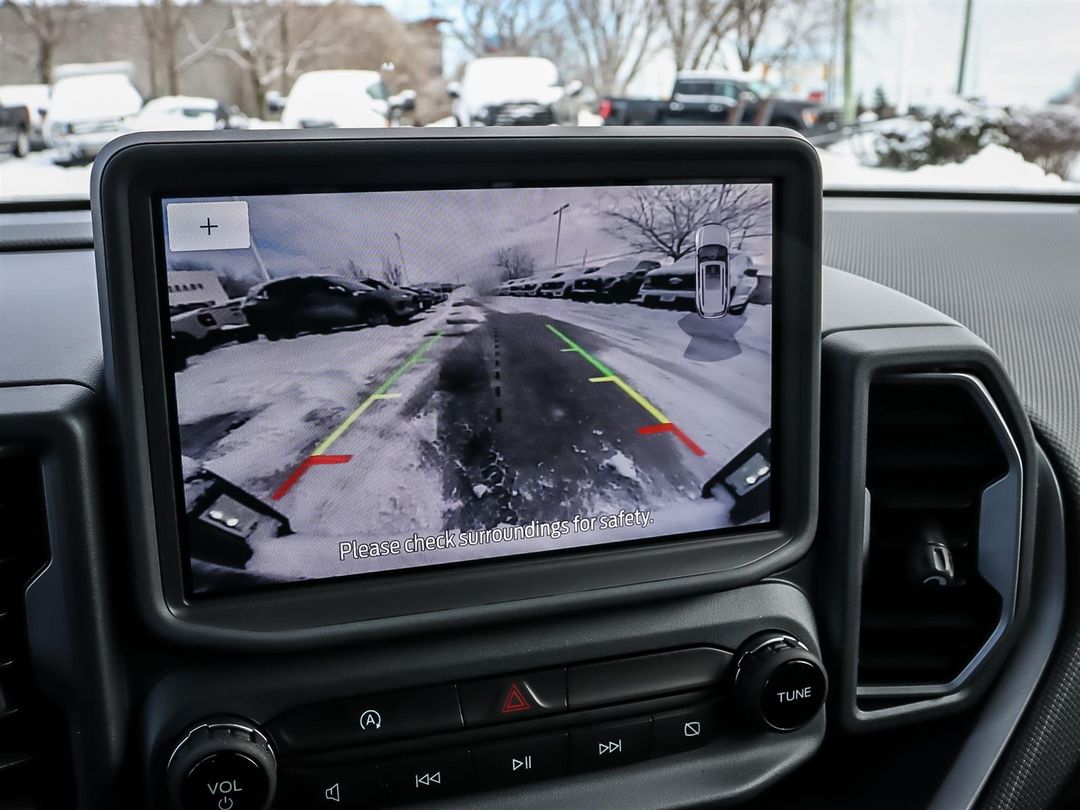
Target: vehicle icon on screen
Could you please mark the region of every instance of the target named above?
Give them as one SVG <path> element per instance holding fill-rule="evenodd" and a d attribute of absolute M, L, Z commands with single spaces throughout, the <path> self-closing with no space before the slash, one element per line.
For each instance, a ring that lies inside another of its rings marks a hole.
<path fill-rule="evenodd" d="M 696 284 L 696 305 L 698 314 L 705 318 L 721 318 L 727 314 L 731 299 L 731 291 L 728 266 L 730 235 L 728 228 L 717 223 L 708 223 L 699 228 L 695 235 L 695 242 L 697 261 Z"/>

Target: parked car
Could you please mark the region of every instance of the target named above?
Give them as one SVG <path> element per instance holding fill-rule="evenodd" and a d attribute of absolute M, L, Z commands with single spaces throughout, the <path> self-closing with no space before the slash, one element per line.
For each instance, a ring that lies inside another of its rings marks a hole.
<path fill-rule="evenodd" d="M 452 103 L 452 114 L 459 126 L 562 125 L 576 125 L 581 107 L 580 96 L 585 86 L 579 81 L 572 81 L 564 86 L 558 70 L 551 60 L 537 57 L 485 57 L 471 62 L 466 68 L 461 83 L 453 82 L 449 87 Z"/>
<path fill-rule="evenodd" d="M 552 298 L 566 298 L 575 280 L 581 271 L 579 267 L 555 272 L 545 280 L 541 281 L 538 290 L 538 296 Z"/>
<path fill-rule="evenodd" d="M 841 122 L 841 111 L 812 100 L 785 98 L 777 88 L 764 81 L 739 74 L 714 71 L 682 71 L 677 74 L 670 98 L 666 100 L 608 97 L 601 102 L 600 113 L 607 125 L 655 124 L 664 125 L 716 125 L 757 123 L 791 128 L 809 136 L 825 134 L 839 129 Z"/>
<path fill-rule="evenodd" d="M 639 294 L 634 300 L 647 306 L 694 309 L 696 305 L 697 285 L 697 255 L 692 252 L 671 265 L 658 267 L 648 272 L 643 280 Z M 744 312 L 758 283 L 757 270 L 751 258 L 745 253 L 733 251 L 729 257 L 729 271 L 730 301 L 727 312 L 738 316 Z"/>
<path fill-rule="evenodd" d="M 697 261 L 694 253 L 690 253 L 670 265 L 660 267 L 648 272 L 642 282 L 637 301 L 647 306 L 666 306 L 674 308 L 691 308 L 695 305 Z"/>
<path fill-rule="evenodd" d="M 433 301 L 431 297 L 426 298 L 417 288 L 402 285 L 398 286 L 392 285 L 384 281 L 368 277 L 363 279 L 361 283 L 366 284 L 381 290 L 388 291 L 403 291 L 412 296 L 415 300 L 418 311 L 422 311 L 427 308 L 425 301 Z"/>
<path fill-rule="evenodd" d="M 598 273 L 602 267 L 600 264 L 581 268 L 575 277 L 573 283 L 566 292 L 566 297 L 579 300 L 589 297 L 576 290 L 583 289 L 578 287 L 579 282 Z"/>
<path fill-rule="evenodd" d="M 46 144 L 56 150 L 55 162 L 65 164 L 91 161 L 106 144 L 125 131 L 125 120 L 139 111 L 143 103 L 142 98 L 126 72 L 118 68 L 116 72 L 108 72 L 112 64 L 97 72 L 72 75 L 60 79 L 53 85 L 49 109 L 44 123 Z M 84 66 L 88 71 L 95 66 Z"/>
<path fill-rule="evenodd" d="M 445 299 L 441 294 L 425 287 L 402 286 L 400 289 L 416 294 L 418 298 L 421 310 L 425 310 L 430 309 Z"/>
<path fill-rule="evenodd" d="M 538 278 L 527 278 L 519 280 L 516 289 L 516 295 L 523 296 L 532 297 L 537 295 L 540 282 Z"/>
<path fill-rule="evenodd" d="M 29 145 L 31 150 L 43 149 L 45 145 L 43 127 L 43 121 L 48 109 L 50 89 L 47 84 L 0 85 L 0 108 L 7 107 L 25 107 L 27 111 L 29 120 Z"/>
<path fill-rule="evenodd" d="M 0 154 L 24 157 L 31 151 L 31 121 L 29 111 L 25 106 L 0 106 Z"/>
<path fill-rule="evenodd" d="M 627 302 L 632 300 L 638 293 L 647 273 L 661 265 L 657 260 L 642 260 L 630 258 L 616 260 L 578 278 L 573 282 L 570 297 L 580 300 L 592 300 L 612 302 Z"/>
<path fill-rule="evenodd" d="M 141 110 L 125 122 L 130 131 L 207 131 L 237 128 L 246 128 L 246 118 L 230 111 L 223 103 L 211 98 L 183 96 L 165 96 L 148 101 Z"/>
<path fill-rule="evenodd" d="M 518 296 L 525 295 L 525 285 L 531 281 L 531 279 L 524 278 L 512 279 L 506 283 L 506 294 L 513 296 Z"/>
<path fill-rule="evenodd" d="M 321 128 L 377 128 L 390 126 L 400 113 L 413 110 L 415 106 L 415 92 L 408 90 L 396 95 L 391 95 L 379 72 L 370 70 L 323 70 L 304 73 L 297 78 L 287 98 L 282 98 L 278 93 L 268 96 L 267 102 L 271 112 L 281 112 L 281 125 L 286 128 L 314 129 Z"/>
<path fill-rule="evenodd" d="M 413 294 L 392 288 L 384 288 L 335 276 L 311 275 L 289 277 L 266 282 L 252 289 L 243 304 L 243 313 L 254 330 L 272 340 L 295 336 L 302 332 L 329 332 L 342 327 L 403 323 L 419 311 L 418 297 Z"/>
<path fill-rule="evenodd" d="M 248 328 L 249 324 L 243 310 L 244 298 L 234 298 L 222 304 L 194 309 L 170 317 L 170 326 L 174 351 L 184 359 L 200 350 L 234 338 L 239 339 L 250 334 Z"/>

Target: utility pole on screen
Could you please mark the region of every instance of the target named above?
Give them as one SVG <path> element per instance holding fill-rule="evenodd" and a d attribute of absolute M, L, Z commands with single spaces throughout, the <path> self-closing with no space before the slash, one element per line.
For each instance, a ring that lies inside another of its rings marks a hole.
<path fill-rule="evenodd" d="M 570 207 L 570 203 L 565 203 L 557 209 L 551 215 L 557 217 L 557 230 L 555 246 L 553 267 L 558 267 L 558 258 L 561 235 L 561 224 L 563 212 Z"/>
<path fill-rule="evenodd" d="M 408 281 L 408 274 L 406 268 L 406 264 L 402 246 L 402 240 L 398 231 L 393 233 L 397 243 L 401 265 L 402 274 L 405 280 Z"/>

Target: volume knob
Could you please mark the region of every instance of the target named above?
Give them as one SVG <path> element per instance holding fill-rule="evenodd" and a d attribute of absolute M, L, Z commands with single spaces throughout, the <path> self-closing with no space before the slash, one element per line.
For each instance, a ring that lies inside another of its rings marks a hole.
<path fill-rule="evenodd" d="M 176 746 L 167 764 L 167 787 L 175 810 L 266 810 L 272 802 L 276 786 L 276 759 L 267 737 L 254 724 L 239 718 L 217 718 L 194 725 L 184 734 Z"/>
<path fill-rule="evenodd" d="M 806 725 L 817 715 L 824 703 L 827 687 L 826 675 L 820 662 L 801 641 L 789 634 L 777 631 L 757 634 L 745 643 L 737 655 L 734 685 L 736 709 L 750 725 L 756 728 L 782 732 L 794 731 Z"/>

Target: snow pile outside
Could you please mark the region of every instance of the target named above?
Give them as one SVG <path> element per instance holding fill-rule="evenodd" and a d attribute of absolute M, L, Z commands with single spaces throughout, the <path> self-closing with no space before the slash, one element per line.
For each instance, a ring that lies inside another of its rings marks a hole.
<path fill-rule="evenodd" d="M 66 167 L 53 164 L 51 151 L 33 153 L 25 158 L 0 161 L 0 199 L 23 198 L 77 198 L 86 199 L 89 194 L 91 165 Z"/>
<path fill-rule="evenodd" d="M 976 154 L 962 163 L 923 166 L 912 171 L 881 168 L 863 165 L 858 141 L 861 136 L 856 136 L 819 151 L 825 187 L 955 189 L 1025 189 L 1063 191 L 1080 190 L 1080 183 L 1067 181 L 1056 175 L 1047 173 L 1038 166 L 1025 160 L 1018 152 L 998 144 L 987 144 Z"/>

